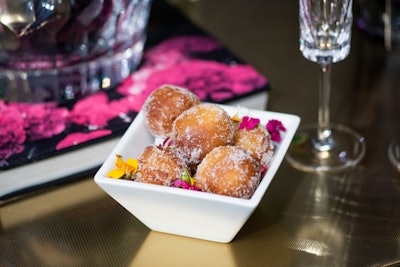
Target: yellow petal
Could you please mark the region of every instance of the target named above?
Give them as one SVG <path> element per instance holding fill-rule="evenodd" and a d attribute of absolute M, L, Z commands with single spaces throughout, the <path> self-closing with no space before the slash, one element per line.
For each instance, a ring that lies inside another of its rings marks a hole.
<path fill-rule="evenodd" d="M 190 177 L 190 184 L 193 185 L 195 184 L 196 180 L 197 179 L 194 179 L 191 175 Z"/>
<path fill-rule="evenodd" d="M 117 154 L 116 155 L 116 159 L 115 166 L 118 168 L 122 168 L 122 167 L 124 163 L 123 159 L 122 161 L 122 156 Z"/>
<path fill-rule="evenodd" d="M 136 159 L 128 158 L 126 162 L 126 164 L 131 165 L 129 166 L 133 167 L 134 172 L 137 172 L 138 166 L 138 160 Z"/>
<path fill-rule="evenodd" d="M 124 173 L 124 170 L 120 169 L 116 169 L 109 171 L 107 174 L 108 177 L 113 178 L 119 179 L 119 178 L 123 177 Z"/>
<path fill-rule="evenodd" d="M 240 122 L 241 120 L 236 113 L 233 117 L 232 115 L 232 118 L 231 118 L 233 122 Z"/>

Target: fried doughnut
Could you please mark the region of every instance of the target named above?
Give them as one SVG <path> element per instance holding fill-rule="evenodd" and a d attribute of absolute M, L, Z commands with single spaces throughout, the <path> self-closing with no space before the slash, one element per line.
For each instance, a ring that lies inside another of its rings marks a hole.
<path fill-rule="evenodd" d="M 273 147 L 270 135 L 264 125 L 259 124 L 251 130 L 244 128 L 239 130 L 239 125 L 236 126 L 234 141 L 234 145 L 241 147 L 250 153 L 253 158 L 263 166 L 267 165 L 271 160 L 273 152 Z"/>
<path fill-rule="evenodd" d="M 170 134 L 174 120 L 184 111 L 195 105 L 200 104 L 200 99 L 192 92 L 184 88 L 172 85 L 163 85 L 151 93 L 147 98 L 143 105 L 144 119 L 145 125 L 152 135 L 156 137 L 165 138 Z"/>
<path fill-rule="evenodd" d="M 186 165 L 182 159 L 171 149 L 167 148 L 163 148 L 153 145 L 145 148 L 141 155 L 138 158 L 138 171 L 136 175 L 136 181 L 146 183 L 170 186 L 174 183 L 174 181 L 181 178 L 187 169 Z"/>
<path fill-rule="evenodd" d="M 198 167 L 197 172 L 195 177 L 196 181 L 195 185 L 203 191 L 223 195 L 247 199 L 251 197 L 256 189 L 261 179 L 260 170 L 260 166 L 250 154 L 240 147 L 234 146 L 221 146 L 215 148 L 209 153 L 204 158 Z"/>
<path fill-rule="evenodd" d="M 174 122 L 172 131 L 175 142 L 176 149 L 183 157 L 190 168 L 194 171 L 196 167 L 201 161 L 214 147 L 232 144 L 234 136 L 234 125 L 228 113 L 221 107 L 215 104 L 201 103 L 201 104 L 194 106 L 180 115 Z"/>

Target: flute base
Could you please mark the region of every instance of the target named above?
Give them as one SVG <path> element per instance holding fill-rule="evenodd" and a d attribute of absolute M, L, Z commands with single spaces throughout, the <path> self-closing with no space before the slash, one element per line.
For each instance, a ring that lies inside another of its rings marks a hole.
<path fill-rule="evenodd" d="M 400 138 L 395 138 L 390 144 L 388 150 L 388 154 L 390 162 L 395 166 L 398 171 L 400 171 Z"/>
<path fill-rule="evenodd" d="M 312 172 L 332 172 L 344 170 L 354 166 L 361 161 L 365 154 L 366 148 L 365 139 L 359 134 L 346 126 L 335 124 L 330 125 L 331 134 L 325 142 L 320 142 L 318 138 L 318 124 L 313 124 L 311 125 L 307 125 L 299 129 L 295 135 L 287 153 L 286 158 L 292 166 L 303 171 Z"/>

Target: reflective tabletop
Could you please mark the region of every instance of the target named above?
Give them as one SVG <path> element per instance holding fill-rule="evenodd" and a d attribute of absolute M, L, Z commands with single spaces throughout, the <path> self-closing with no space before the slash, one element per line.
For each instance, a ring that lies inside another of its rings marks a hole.
<path fill-rule="evenodd" d="M 382 40 L 366 35 L 354 25 L 351 51 L 349 57 L 333 66 L 331 108 L 332 121 L 350 126 L 365 136 L 368 151 L 360 164 L 353 169 L 336 173 L 307 173 L 294 169 L 284 160 L 258 207 L 232 242 L 224 244 L 177 236 L 151 231 L 112 199 L 95 184 L 91 175 L 2 202 L 0 208 L 0 266 L 263 266 L 400 266 L 400 174 L 388 159 L 388 147 L 392 139 L 400 135 L 400 51 L 386 51 Z M 302 124 L 317 121 L 318 83 L 318 66 L 302 57 L 298 47 L 298 4 L 297 0 L 283 1 L 174 0 L 170 2 L 179 8 L 194 22 L 223 43 L 236 54 L 266 76 L 271 84 L 267 110 L 295 114 L 301 117 Z"/>

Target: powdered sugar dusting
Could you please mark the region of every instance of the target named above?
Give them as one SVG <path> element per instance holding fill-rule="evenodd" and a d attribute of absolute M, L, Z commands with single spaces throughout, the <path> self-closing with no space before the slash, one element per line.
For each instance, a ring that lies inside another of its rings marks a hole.
<path fill-rule="evenodd" d="M 214 104 L 202 103 L 189 109 L 180 115 L 174 122 L 172 131 L 176 144 L 176 148 L 183 156 L 187 161 L 189 166 L 194 166 L 200 163 L 204 156 L 211 151 L 214 147 L 232 144 L 234 135 L 234 125 L 228 113 L 222 108 Z"/>
<path fill-rule="evenodd" d="M 180 179 L 187 168 L 182 158 L 171 149 L 165 149 L 155 146 L 147 146 L 138 159 L 139 163 L 136 181 L 140 182 L 163 185 L 167 186 L 171 186 L 175 180 Z"/>
<path fill-rule="evenodd" d="M 196 183 L 203 191 L 230 196 L 242 198 L 250 198 L 259 184 L 261 177 L 259 169 L 259 165 L 246 151 L 239 147 L 233 146 L 221 146 L 215 148 L 209 153 L 204 158 L 198 167 L 196 177 Z"/>
<path fill-rule="evenodd" d="M 154 137 L 167 137 L 171 132 L 173 122 L 180 114 L 191 107 L 200 103 L 200 99 L 190 91 L 182 87 L 171 85 L 163 85 L 150 94 L 144 103 L 143 108 L 145 121 L 145 125 Z"/>
<path fill-rule="evenodd" d="M 237 125 L 235 133 L 234 141 L 234 145 L 241 147 L 250 153 L 252 157 L 256 160 L 263 166 L 268 165 L 272 158 L 273 152 L 273 147 L 271 137 L 264 125 L 259 124 L 254 128 L 250 130 L 246 129 L 239 129 L 238 125 Z"/>

